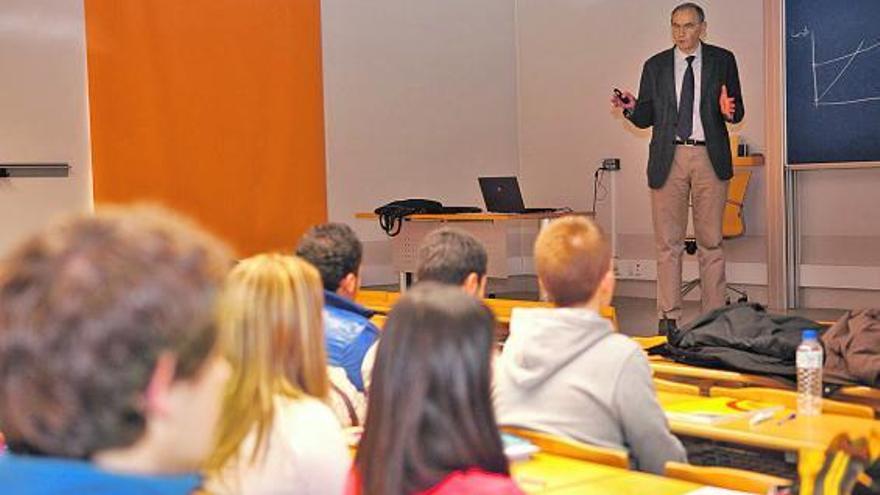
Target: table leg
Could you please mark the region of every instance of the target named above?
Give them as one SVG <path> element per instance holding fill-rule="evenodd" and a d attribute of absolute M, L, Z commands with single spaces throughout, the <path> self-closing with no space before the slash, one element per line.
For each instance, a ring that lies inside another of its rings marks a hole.
<path fill-rule="evenodd" d="M 399 274 L 399 288 L 401 294 L 405 292 L 412 284 L 413 275 L 412 272 L 401 271 Z"/>

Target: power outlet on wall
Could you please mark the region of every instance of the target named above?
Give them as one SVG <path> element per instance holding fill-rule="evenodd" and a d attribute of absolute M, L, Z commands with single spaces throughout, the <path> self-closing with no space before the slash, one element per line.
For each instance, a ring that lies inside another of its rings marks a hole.
<path fill-rule="evenodd" d="M 641 280 L 656 280 L 656 262 L 652 260 L 617 260 L 614 265 L 615 277 L 620 279 Z"/>
<path fill-rule="evenodd" d="M 620 171 L 620 158 L 607 158 L 603 159 L 601 167 L 603 170 L 610 171 Z"/>

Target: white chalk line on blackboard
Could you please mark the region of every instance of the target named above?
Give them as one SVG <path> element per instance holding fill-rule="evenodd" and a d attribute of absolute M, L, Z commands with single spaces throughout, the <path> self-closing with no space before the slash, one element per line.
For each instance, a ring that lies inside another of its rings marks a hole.
<path fill-rule="evenodd" d="M 855 104 L 876 101 L 880 101 L 880 95 L 848 100 L 844 100 L 828 101 L 824 99 L 828 93 L 844 75 L 858 55 L 875 49 L 880 48 L 880 42 L 875 43 L 865 46 L 865 41 L 863 38 L 854 51 L 834 58 L 819 62 L 816 61 L 815 46 L 815 35 L 805 26 L 802 30 L 791 35 L 792 38 L 803 38 L 809 35 L 811 44 L 811 53 L 812 61 L 811 65 L 813 80 L 813 102 L 815 107 L 824 106 L 834 106 Z M 818 68 L 827 65 L 843 61 L 847 61 L 843 68 L 839 71 L 830 84 L 825 87 L 821 94 L 819 94 L 818 79 Z"/>
<path fill-rule="evenodd" d="M 824 98 L 827 94 L 841 78 L 845 73 L 860 52 L 861 49 L 864 44 L 864 40 L 862 40 L 854 53 L 850 54 L 849 59 L 845 65 L 833 80 L 826 88 L 820 96 L 816 97 L 816 104 L 820 103 L 822 98 Z M 814 59 L 813 63 L 813 67 L 814 73 L 818 66 Z"/>

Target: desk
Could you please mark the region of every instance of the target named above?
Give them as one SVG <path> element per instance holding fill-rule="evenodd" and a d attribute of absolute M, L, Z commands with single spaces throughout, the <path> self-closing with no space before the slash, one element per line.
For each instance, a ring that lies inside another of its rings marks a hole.
<path fill-rule="evenodd" d="M 675 362 L 661 356 L 649 356 L 649 363 L 655 375 L 659 377 L 666 377 L 689 383 L 693 383 L 699 385 L 705 394 L 709 387 L 715 385 L 738 386 L 758 386 L 782 389 L 793 390 L 792 386 L 787 382 L 770 377 L 745 373 L 694 366 Z M 880 413 L 880 389 L 864 386 L 844 386 L 827 398 L 847 402 L 868 405 Z M 644 350 L 666 343 L 666 337 L 660 336 L 632 337 Z"/>
<path fill-rule="evenodd" d="M 553 494 L 580 495 L 588 494 L 593 495 L 642 495 L 646 494 L 657 495 L 686 495 L 704 486 L 699 484 L 632 471 L 625 475 L 616 476 L 585 483 L 579 487 L 564 488 L 553 492 Z"/>
<path fill-rule="evenodd" d="M 782 388 L 791 389 L 788 385 L 781 381 L 765 376 L 744 373 L 689 365 L 676 362 L 661 356 L 649 356 L 649 363 L 655 375 L 659 377 L 686 378 L 688 382 L 697 382 L 702 387 L 708 388 L 708 386 L 725 384 L 738 386 L 751 385 L 775 388 Z M 651 336 L 649 337 L 632 337 L 644 350 L 666 343 L 666 336 Z"/>
<path fill-rule="evenodd" d="M 534 494 L 550 493 L 555 494 L 625 494 L 630 493 L 640 495 L 646 493 L 665 495 L 674 495 L 685 494 L 701 487 L 702 485 L 578 460 L 539 452 L 530 459 L 511 463 L 511 474 L 525 493 Z"/>
<path fill-rule="evenodd" d="M 418 247 L 425 236 L 432 231 L 449 224 L 468 232 L 482 242 L 488 254 L 488 265 L 487 273 L 489 277 L 504 278 L 509 277 L 507 230 L 508 222 L 529 221 L 536 221 L 543 225 L 551 219 L 571 214 L 571 212 L 551 212 L 522 214 L 504 213 L 423 214 L 407 216 L 404 221 L 399 235 L 391 238 L 392 246 L 392 264 L 399 273 L 401 290 L 405 290 L 410 275 L 416 268 Z M 354 218 L 376 220 L 377 216 L 373 213 L 357 213 Z"/>
<path fill-rule="evenodd" d="M 853 436 L 865 436 L 874 430 L 880 430 L 880 421 L 829 414 L 813 417 L 799 416 L 780 425 L 778 421 L 794 411 L 790 409 L 783 409 L 776 413 L 772 419 L 751 427 L 747 419 L 738 420 L 714 425 L 699 424 L 682 421 L 669 421 L 671 430 L 677 434 L 779 451 L 794 452 L 804 448 L 824 450 L 837 434 L 846 432 Z M 678 402 L 698 400 L 699 396 L 660 391 L 657 394 L 661 407 L 667 407 Z"/>
<path fill-rule="evenodd" d="M 880 389 L 864 386 L 848 386 L 840 389 L 830 397 L 838 400 L 867 405 L 874 408 L 876 415 L 880 410 Z"/>
<path fill-rule="evenodd" d="M 356 302 L 377 313 L 374 317 L 374 323 L 381 327 L 379 323 L 383 323 L 386 319 L 382 317 L 389 312 L 400 296 L 400 292 L 392 292 L 363 289 L 357 293 Z M 549 308 L 553 307 L 551 303 L 541 301 L 489 298 L 484 298 L 483 302 L 492 310 L 498 323 L 505 327 L 509 326 L 512 311 L 516 308 Z M 600 309 L 600 314 L 611 321 L 615 329 L 618 329 L 618 322 L 615 307 L 607 306 Z"/>
<path fill-rule="evenodd" d="M 688 382 L 696 382 L 703 388 L 714 385 L 723 385 L 742 386 L 746 385 L 790 389 L 784 382 L 770 377 L 739 372 L 694 366 L 675 362 L 660 356 L 649 356 L 649 364 L 655 375 L 659 377 L 688 378 Z"/>

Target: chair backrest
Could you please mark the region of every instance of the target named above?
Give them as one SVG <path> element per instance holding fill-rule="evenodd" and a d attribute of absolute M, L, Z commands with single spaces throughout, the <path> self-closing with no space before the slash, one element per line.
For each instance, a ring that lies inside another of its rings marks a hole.
<path fill-rule="evenodd" d="M 700 387 L 697 385 L 688 384 L 655 377 L 653 380 L 656 391 L 660 391 L 676 393 L 694 395 L 700 395 L 701 393 Z"/>
<path fill-rule="evenodd" d="M 797 395 L 796 391 L 758 387 L 745 387 L 739 388 L 717 387 L 711 387 L 709 392 L 710 396 L 720 396 L 759 401 L 781 404 L 791 409 L 797 409 Z M 874 419 L 874 409 L 867 405 L 855 404 L 828 399 L 822 399 L 822 406 L 823 412 L 840 415 L 870 419 Z"/>
<path fill-rule="evenodd" d="M 775 493 L 776 488 L 790 486 L 793 482 L 787 479 L 740 469 L 710 466 L 702 466 L 673 462 L 667 462 L 665 466 L 665 476 L 672 478 L 739 491 L 764 494 Z"/>
<path fill-rule="evenodd" d="M 369 320 L 378 328 L 383 328 L 388 318 L 386 314 L 376 313 Z"/>
<path fill-rule="evenodd" d="M 665 336 L 653 335 L 655 336 L 646 336 L 642 337 L 638 336 L 632 336 L 631 339 L 638 343 L 640 347 L 644 350 L 650 349 L 650 348 L 667 343 L 667 337 Z"/>
<path fill-rule="evenodd" d="M 725 205 L 723 216 L 722 233 L 724 238 L 732 238 L 742 236 L 745 232 L 745 225 L 743 219 L 743 206 L 751 175 L 751 171 L 747 170 L 735 170 L 734 174 L 729 183 L 727 201 Z"/>
<path fill-rule="evenodd" d="M 510 317 L 513 309 L 518 307 L 529 308 L 550 308 L 554 307 L 552 303 L 541 301 L 534 301 L 511 299 L 487 298 L 483 300 L 485 304 L 493 310 L 499 323 L 507 325 L 510 321 Z M 600 315 L 607 319 L 611 320 L 612 324 L 617 331 L 618 327 L 618 322 L 615 308 L 611 306 L 607 306 L 600 309 Z"/>
<path fill-rule="evenodd" d="M 484 298 L 483 302 L 493 310 L 499 323 L 505 325 L 509 324 L 511 312 L 515 307 L 538 308 L 549 308 L 554 306 L 550 302 L 512 299 Z M 368 290 L 362 290 L 357 293 L 356 302 L 380 314 L 387 314 L 400 296 L 399 292 Z M 615 307 L 608 306 L 601 309 L 600 314 L 611 321 L 615 329 L 618 330 L 618 321 Z"/>
<path fill-rule="evenodd" d="M 511 426 L 502 426 L 501 430 L 528 440 L 534 444 L 544 452 L 625 469 L 629 468 L 628 454 L 624 451 L 591 445 L 550 434 L 529 429 Z"/>
<path fill-rule="evenodd" d="M 372 290 L 366 290 L 362 289 L 358 291 L 355 301 L 359 304 L 381 314 L 386 314 L 397 300 L 400 296 L 399 292 Z"/>

